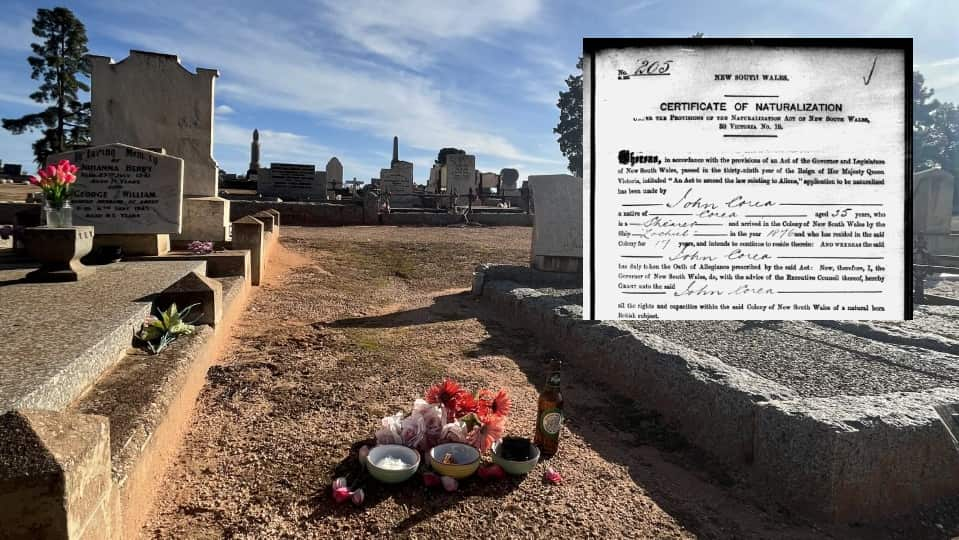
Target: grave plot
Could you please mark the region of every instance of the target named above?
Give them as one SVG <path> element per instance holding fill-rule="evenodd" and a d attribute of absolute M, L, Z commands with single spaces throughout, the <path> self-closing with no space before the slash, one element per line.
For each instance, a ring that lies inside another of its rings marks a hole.
<path fill-rule="evenodd" d="M 952 346 L 956 321 L 941 306 L 921 307 L 914 322 L 881 325 L 763 321 L 690 322 L 686 321 L 582 322 L 581 290 L 562 285 L 556 275 L 508 266 L 479 267 L 473 289 L 499 313 L 547 340 L 563 339 L 579 362 L 592 365 L 597 376 L 636 393 L 638 402 L 657 410 L 672 420 L 689 439 L 729 465 L 743 469 L 757 489 L 795 509 L 835 521 L 873 520 L 907 512 L 945 497 L 959 495 L 959 457 L 932 407 L 959 400 L 959 356 Z"/>
<path fill-rule="evenodd" d="M 512 538 L 551 536 L 561 538 L 607 537 L 680 538 L 705 537 L 810 538 L 877 535 L 876 529 L 816 525 L 774 508 L 762 509 L 740 478 L 734 477 L 664 424 L 660 416 L 639 404 L 640 391 L 622 392 L 596 379 L 591 365 L 563 365 L 563 390 L 568 418 L 561 435 L 559 452 L 528 475 L 497 480 L 472 477 L 460 481 L 455 492 L 425 485 L 421 473 L 401 484 L 385 485 L 370 479 L 350 489 L 363 488 L 363 504 L 336 503 L 330 492 L 334 478 L 350 468 L 352 451 L 380 430 L 382 417 L 406 410 L 435 382 L 449 376 L 469 388 L 505 388 L 513 399 L 505 434 L 530 437 L 535 423 L 536 400 L 548 373 L 541 357 L 549 350 L 569 350 L 567 338 L 540 339 L 521 327 L 522 318 L 498 318 L 465 289 L 476 261 L 492 257 L 519 263 L 529 260 L 529 228 L 284 228 L 283 255 L 274 262 L 285 273 L 264 285 L 234 328 L 236 339 L 223 350 L 223 363 L 210 370 L 193 423 L 174 466 L 158 490 L 156 512 L 143 530 L 143 536 L 162 538 L 222 537 L 456 537 L 473 534 Z M 547 465 L 561 473 L 563 482 L 554 486 L 543 479 Z"/>

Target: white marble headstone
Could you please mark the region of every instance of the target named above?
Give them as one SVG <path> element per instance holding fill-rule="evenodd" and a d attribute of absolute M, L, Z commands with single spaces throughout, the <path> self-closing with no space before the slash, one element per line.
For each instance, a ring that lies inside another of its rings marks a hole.
<path fill-rule="evenodd" d="M 96 234 L 168 234 L 181 232 L 184 171 L 184 159 L 118 143 L 114 143 L 53 155 L 47 159 L 47 164 L 54 164 L 65 158 L 78 166 L 77 181 L 73 184 L 71 201 L 73 224 L 79 226 L 93 226 Z"/>
<path fill-rule="evenodd" d="M 533 256 L 568 257 L 583 258 L 583 182 L 581 178 L 565 174 L 529 176 L 529 185 L 532 191 L 534 211 Z"/>
<path fill-rule="evenodd" d="M 955 186 L 955 180 L 952 175 L 942 169 L 931 169 L 914 174 L 913 183 L 913 218 L 915 231 L 930 234 L 950 234 L 952 225 L 953 198 Z"/>

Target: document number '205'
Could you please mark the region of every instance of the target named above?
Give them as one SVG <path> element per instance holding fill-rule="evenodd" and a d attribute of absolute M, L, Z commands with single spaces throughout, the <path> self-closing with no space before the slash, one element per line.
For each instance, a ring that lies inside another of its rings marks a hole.
<path fill-rule="evenodd" d="M 643 58 L 633 72 L 628 72 L 622 69 L 618 70 L 618 79 L 623 80 L 639 76 L 655 76 L 668 75 L 672 60 L 655 61 Z"/>

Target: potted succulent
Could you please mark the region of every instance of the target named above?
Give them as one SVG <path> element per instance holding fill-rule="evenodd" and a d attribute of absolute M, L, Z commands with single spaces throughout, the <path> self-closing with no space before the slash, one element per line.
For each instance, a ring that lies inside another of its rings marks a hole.
<path fill-rule="evenodd" d="M 76 180 L 77 166 L 72 164 L 69 160 L 62 160 L 55 165 L 49 165 L 38 170 L 37 175 L 29 177 L 31 184 L 39 186 L 44 193 L 44 211 L 46 219 L 46 227 L 61 228 L 72 227 L 72 210 L 70 206 L 71 186 Z"/>

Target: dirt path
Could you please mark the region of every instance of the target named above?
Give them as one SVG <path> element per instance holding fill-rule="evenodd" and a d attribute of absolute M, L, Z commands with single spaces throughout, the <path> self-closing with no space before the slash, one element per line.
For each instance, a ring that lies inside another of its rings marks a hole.
<path fill-rule="evenodd" d="M 334 466 L 346 457 L 350 444 L 371 436 L 381 417 L 407 408 L 430 385 L 448 374 L 467 387 L 508 388 L 514 404 L 507 433 L 531 436 L 537 394 L 545 375 L 540 359 L 546 348 L 562 350 L 562 343 L 541 344 L 506 321 L 493 320 L 466 291 L 474 264 L 488 261 L 526 263 L 531 231 L 523 228 L 411 228 L 365 227 L 315 229 L 283 227 L 282 248 L 264 285 L 254 294 L 247 313 L 234 328 L 220 365 L 211 369 L 191 427 L 175 466 L 167 473 L 157 507 L 143 531 L 144 538 L 313 538 L 383 536 L 422 538 L 449 537 L 814 538 L 853 535 L 855 529 L 820 529 L 788 517 L 779 509 L 760 509 L 739 481 L 726 475 L 648 412 L 590 382 L 587 372 L 571 367 L 563 373 L 569 418 L 559 453 L 551 462 L 566 479 L 561 486 L 547 486 L 541 481 L 543 463 L 528 477 L 489 484 L 476 480 L 464 482 L 459 492 L 428 491 L 416 480 L 397 487 L 368 486 L 364 508 L 333 505 L 328 488 Z"/>

